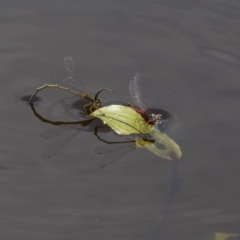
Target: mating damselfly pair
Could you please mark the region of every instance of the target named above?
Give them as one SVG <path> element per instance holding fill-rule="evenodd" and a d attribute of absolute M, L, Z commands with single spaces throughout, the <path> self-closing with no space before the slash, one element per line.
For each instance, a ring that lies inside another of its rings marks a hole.
<path fill-rule="evenodd" d="M 142 90 L 140 82 L 140 74 L 136 73 L 135 77 L 130 81 L 129 86 L 129 92 L 135 105 L 131 104 L 130 102 L 125 99 L 115 91 L 109 88 L 104 87 L 96 91 L 95 95 L 91 96 L 88 92 L 86 92 L 82 82 L 80 81 L 79 76 L 75 69 L 74 63 L 71 57 L 64 57 L 64 64 L 69 77 L 63 79 L 59 84 L 46 84 L 36 89 L 32 95 L 29 101 L 30 105 L 33 105 L 34 99 L 37 93 L 47 88 L 54 88 L 66 91 L 76 96 L 88 101 L 88 103 L 83 106 L 84 114 L 89 115 L 97 109 L 102 108 L 102 102 L 100 98 L 98 98 L 99 94 L 103 91 L 108 91 L 115 94 L 119 99 L 123 100 L 126 105 L 133 108 L 137 112 L 139 113 L 148 124 L 159 124 L 161 121 L 161 114 L 148 113 L 142 99 Z"/>
<path fill-rule="evenodd" d="M 92 120 L 97 117 L 109 125 L 112 130 L 121 135 L 134 135 L 138 139 L 149 142 L 149 135 L 151 138 L 150 142 L 154 139 L 159 139 L 152 133 L 156 133 L 156 126 L 162 122 L 161 114 L 148 113 L 142 99 L 142 93 L 140 81 L 140 75 L 138 72 L 129 84 L 129 92 L 132 98 L 134 104 L 132 104 L 115 91 L 109 88 L 102 88 L 97 91 L 94 96 L 91 96 L 85 89 L 79 78 L 79 76 L 75 69 L 74 63 L 71 57 L 64 57 L 64 63 L 68 76 L 58 84 L 46 84 L 36 89 L 30 99 L 30 105 L 36 113 L 34 106 L 34 99 L 38 92 L 48 88 L 53 88 L 66 91 L 88 102 L 81 107 L 85 116 L 92 117 Z M 47 157 L 51 156 L 61 149 L 83 126 L 88 124 L 89 119 L 85 121 L 79 121 L 79 124 L 70 126 L 70 123 L 58 122 L 59 123 L 64 124 L 56 130 L 52 130 L 43 134 L 43 137 L 48 138 L 64 133 L 67 137 L 49 147 L 45 155 Z M 117 105 L 109 103 L 105 106 L 103 106 L 102 101 L 99 97 L 99 94 L 103 91 L 107 91 L 116 95 L 123 103 Z"/>

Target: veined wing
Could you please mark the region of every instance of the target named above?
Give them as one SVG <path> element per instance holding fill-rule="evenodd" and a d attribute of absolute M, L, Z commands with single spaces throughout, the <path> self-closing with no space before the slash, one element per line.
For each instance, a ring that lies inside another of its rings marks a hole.
<path fill-rule="evenodd" d="M 64 64 L 67 72 L 69 76 L 69 77 L 74 78 L 75 78 L 77 74 L 76 75 L 75 69 L 74 62 L 72 58 L 68 56 L 65 56 L 64 59 Z"/>
<path fill-rule="evenodd" d="M 78 73 L 75 70 L 74 62 L 72 58 L 68 56 L 67 56 L 65 57 L 64 58 L 64 62 L 65 68 L 68 74 L 68 77 L 64 79 L 63 78 L 63 83 L 65 83 L 70 88 L 81 93 L 82 93 L 86 92 L 85 88 L 79 77 Z"/>
<path fill-rule="evenodd" d="M 75 70 L 74 62 L 73 61 L 71 57 L 64 57 L 64 65 L 66 69 L 68 76 L 62 80 L 61 80 L 57 78 L 52 78 L 53 81 L 62 86 L 68 88 L 73 91 L 78 92 L 76 93 L 82 94 L 86 92 L 85 88 L 82 82 L 79 77 L 78 73 Z"/>
<path fill-rule="evenodd" d="M 64 147 L 72 138 L 78 134 L 79 130 L 71 127 L 72 128 L 70 128 L 62 133 L 61 134 L 60 138 L 55 141 L 54 143 L 49 146 L 45 152 L 44 151 L 43 157 L 48 158 L 53 156 L 54 155 Z"/>
<path fill-rule="evenodd" d="M 97 149 L 95 152 L 99 154 L 106 154 L 103 159 L 102 159 L 98 165 L 100 167 L 105 167 L 115 162 L 120 158 L 129 152 L 135 149 L 136 147 L 135 141 L 134 143 L 126 143 L 114 144 L 106 146 L 102 148 Z"/>
<path fill-rule="evenodd" d="M 66 125 L 59 125 L 61 126 L 57 126 L 44 132 L 40 135 L 42 138 L 47 139 L 52 138 L 64 133 L 65 132 L 70 130 L 70 127 Z"/>
<path fill-rule="evenodd" d="M 131 96 L 134 103 L 141 109 L 145 110 L 146 108 L 142 100 L 142 88 L 140 82 L 140 73 L 136 73 L 134 78 L 130 81 L 129 86 L 129 92 Z"/>

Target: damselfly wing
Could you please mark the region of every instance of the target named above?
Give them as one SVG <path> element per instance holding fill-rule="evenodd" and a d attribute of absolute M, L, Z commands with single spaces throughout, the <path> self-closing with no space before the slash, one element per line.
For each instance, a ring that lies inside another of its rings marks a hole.
<path fill-rule="evenodd" d="M 142 115 L 142 116 L 148 124 L 152 124 L 153 125 L 161 123 L 162 117 L 161 119 L 162 115 L 160 114 L 148 113 L 146 109 L 146 105 L 143 103 L 142 96 L 142 87 L 140 81 L 140 77 L 141 77 L 140 73 L 136 73 L 134 78 L 130 81 L 129 86 L 129 92 L 132 99 L 136 106 L 132 106 L 135 110 L 136 111 Z"/>
<path fill-rule="evenodd" d="M 61 90 L 66 91 L 72 94 L 77 97 L 87 100 L 87 104 L 83 105 L 82 109 L 83 108 L 85 115 L 89 115 L 94 111 L 102 106 L 102 101 L 98 98 L 99 94 L 103 91 L 108 91 L 112 93 L 116 93 L 111 89 L 103 87 L 96 92 L 94 96 L 91 96 L 87 91 L 86 93 L 85 88 L 82 82 L 81 80 L 80 82 L 79 74 L 75 71 L 75 67 L 74 62 L 71 57 L 65 57 L 64 60 L 64 65 L 68 75 L 69 76 L 60 81 L 54 77 L 54 81 L 58 83 L 56 84 L 46 84 L 36 89 L 34 93 L 32 95 L 29 101 L 30 105 L 34 105 L 33 102 L 34 102 L 34 98 L 37 94 L 39 92 L 47 88 L 55 88 Z"/>

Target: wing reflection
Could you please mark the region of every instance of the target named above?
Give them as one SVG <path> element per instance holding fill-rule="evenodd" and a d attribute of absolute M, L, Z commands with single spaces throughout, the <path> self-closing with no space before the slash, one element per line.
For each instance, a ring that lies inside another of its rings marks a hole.
<path fill-rule="evenodd" d="M 77 135 L 83 126 L 79 125 L 80 126 L 74 126 L 62 125 L 60 126 L 56 126 L 56 127 L 46 131 L 41 134 L 41 137 L 47 139 L 53 138 L 58 136 L 61 135 L 54 143 L 49 146 L 45 152 L 44 151 L 43 157 L 48 158 L 52 157 L 54 155 L 64 147 L 71 139 Z"/>

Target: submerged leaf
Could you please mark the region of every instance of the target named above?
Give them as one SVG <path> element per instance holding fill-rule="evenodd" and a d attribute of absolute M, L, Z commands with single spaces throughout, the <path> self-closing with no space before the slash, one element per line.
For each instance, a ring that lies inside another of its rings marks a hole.
<path fill-rule="evenodd" d="M 140 114 L 138 113 L 131 107 L 120 105 L 111 105 L 98 109 L 91 114 L 93 116 L 99 118 L 103 121 L 111 128 L 117 133 L 122 135 L 139 134 L 151 134 L 153 130 L 153 125 L 148 124 Z"/>
<path fill-rule="evenodd" d="M 137 139 L 136 142 L 136 146 L 139 147 L 144 147 L 156 155 L 168 160 L 172 160 L 181 158 L 182 154 L 181 150 L 178 144 L 176 143 L 164 133 L 156 129 L 153 134 L 152 134 L 155 140 L 155 143 L 141 139 Z"/>
<path fill-rule="evenodd" d="M 182 154 L 180 146 L 173 140 L 160 130 L 156 128 L 152 134 L 155 140 L 155 144 L 156 148 L 160 143 L 160 147 L 162 144 L 165 148 L 166 149 L 162 150 L 158 147 L 158 153 L 164 153 L 164 156 L 160 156 L 162 157 L 170 160 L 177 159 L 181 158 Z M 155 153 L 156 154 L 158 155 L 159 154 Z M 150 148 L 149 150 L 151 151 Z"/>
<path fill-rule="evenodd" d="M 215 240 L 227 240 L 228 238 L 235 237 L 239 236 L 240 234 L 234 234 L 220 233 L 215 233 Z"/>

